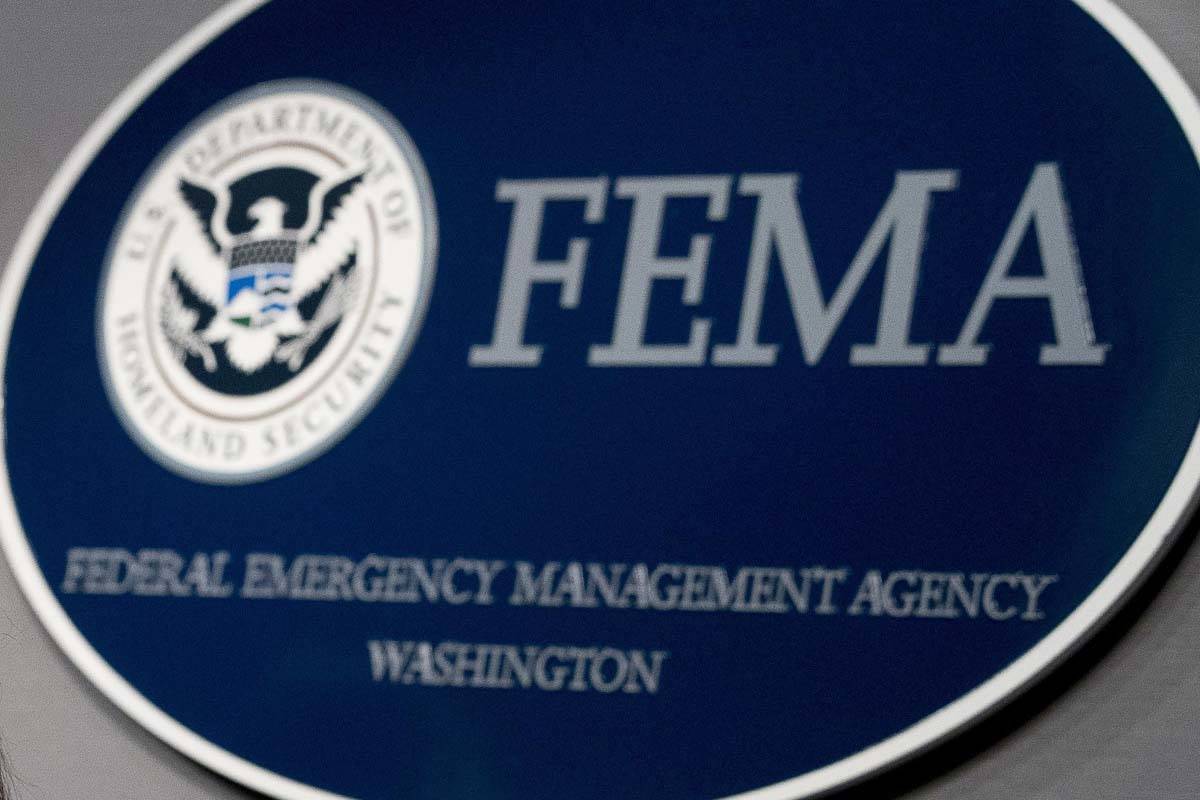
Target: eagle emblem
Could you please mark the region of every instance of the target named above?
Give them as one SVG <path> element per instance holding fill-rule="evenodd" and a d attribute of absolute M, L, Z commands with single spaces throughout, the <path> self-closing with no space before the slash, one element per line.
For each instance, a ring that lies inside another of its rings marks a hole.
<path fill-rule="evenodd" d="M 97 341 L 101 375 L 119 420 L 147 455 L 186 479 L 214 483 L 250 483 L 287 473 L 333 447 L 379 401 L 409 355 L 431 296 L 436 254 L 436 211 L 429 179 L 412 140 L 390 113 L 351 88 L 312 80 L 263 83 L 226 98 L 192 121 L 153 160 L 129 199 L 111 240 L 98 294 Z"/>
<path fill-rule="evenodd" d="M 306 209 L 293 209 L 276 195 L 262 194 L 240 212 L 250 226 L 236 235 L 230 232 L 232 196 L 229 186 L 206 186 L 180 177 L 175 199 L 179 205 L 169 279 L 164 284 L 159 323 L 171 351 L 182 364 L 195 363 L 209 374 L 227 367 L 246 378 L 274 365 L 286 366 L 285 375 L 298 373 L 317 353 L 354 302 L 356 282 L 357 231 L 362 231 L 362 205 L 357 195 L 364 173 L 317 180 L 308 193 Z"/>

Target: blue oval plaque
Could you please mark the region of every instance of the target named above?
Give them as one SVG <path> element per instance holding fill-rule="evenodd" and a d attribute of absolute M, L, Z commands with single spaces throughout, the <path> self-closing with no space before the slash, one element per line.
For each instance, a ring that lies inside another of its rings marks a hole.
<path fill-rule="evenodd" d="M 235 4 L 179 43 L 117 100 L 66 163 L 34 214 L 0 286 L 5 403 L 0 535 L 25 594 L 65 652 L 121 709 L 191 758 L 275 798 L 726 798 L 796 800 L 842 786 L 928 747 L 1016 694 L 1075 647 L 1139 582 L 1187 518 L 1199 477 L 1200 115 L 1190 91 L 1150 41 L 1109 2 L 645 4 L 501 6 L 283 0 Z"/>

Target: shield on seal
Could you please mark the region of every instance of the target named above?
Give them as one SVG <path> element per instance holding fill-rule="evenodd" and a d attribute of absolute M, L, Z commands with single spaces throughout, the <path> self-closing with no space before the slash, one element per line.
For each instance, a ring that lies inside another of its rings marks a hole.
<path fill-rule="evenodd" d="M 291 292 L 293 271 L 300 244 L 295 237 L 283 236 L 269 239 L 261 239 L 237 243 L 230 249 L 227 300 L 230 321 L 248 327 L 259 327 L 273 322 L 292 308 Z"/>

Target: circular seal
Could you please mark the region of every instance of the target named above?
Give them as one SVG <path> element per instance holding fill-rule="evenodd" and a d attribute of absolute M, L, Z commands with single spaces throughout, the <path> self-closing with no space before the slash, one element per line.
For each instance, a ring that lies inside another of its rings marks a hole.
<path fill-rule="evenodd" d="M 228 98 L 196 121 L 163 151 L 134 192 L 112 240 L 98 307 L 99 351 L 108 394 L 124 425 L 148 454 L 180 473 L 203 481 L 237 483 L 259 480 L 297 467 L 329 448 L 367 412 L 399 370 L 418 331 L 432 285 L 436 236 L 433 199 L 418 152 L 397 121 L 372 101 L 344 88 L 315 81 L 265 84 Z"/>
<path fill-rule="evenodd" d="M 190 757 L 271 797 L 436 800 L 461 797 L 793 800 L 824 795 L 926 750 L 1014 697 L 1082 643 L 1147 576 L 1190 516 L 1200 481 L 1200 225 L 1200 111 L 1189 88 L 1152 43 L 1109 2 L 969 3 L 655 3 L 455 5 L 280 0 L 238 3 L 190 36 L 124 94 L 78 147 L 39 205 L 0 283 L 0 364 L 4 384 L 0 538 L 26 597 L 71 660 L 127 714 Z M 433 291 L 433 186 L 437 189 L 439 279 Z"/>

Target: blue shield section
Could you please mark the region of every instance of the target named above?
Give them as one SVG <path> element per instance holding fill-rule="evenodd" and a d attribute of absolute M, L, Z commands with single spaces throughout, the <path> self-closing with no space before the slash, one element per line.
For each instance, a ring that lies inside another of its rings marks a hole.
<path fill-rule="evenodd" d="M 288 299 L 291 288 L 292 272 L 292 264 L 253 264 L 234 268 L 230 272 L 227 301 L 231 303 L 243 291 L 250 291 L 264 300 L 261 309 L 263 314 L 281 313 L 291 307 Z"/>

